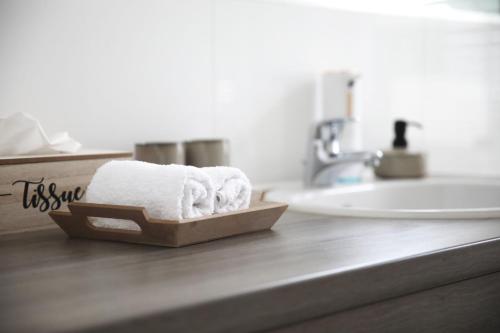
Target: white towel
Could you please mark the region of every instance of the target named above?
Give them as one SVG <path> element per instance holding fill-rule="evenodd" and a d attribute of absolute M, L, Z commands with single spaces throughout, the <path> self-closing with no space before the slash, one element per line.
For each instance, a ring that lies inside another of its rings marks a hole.
<path fill-rule="evenodd" d="M 229 167 L 218 166 L 216 167 L 208 167 L 202 168 L 211 178 L 215 188 L 215 203 L 214 207 L 215 213 L 224 213 L 248 208 L 250 204 L 251 194 L 252 189 L 251 184 L 248 178 L 240 169 Z"/>
<path fill-rule="evenodd" d="M 87 202 L 106 204 L 128 205 L 145 207 L 149 215 L 154 218 L 173 220 L 179 220 L 199 217 L 212 214 L 214 210 L 214 187 L 210 177 L 198 168 L 178 165 L 161 165 L 138 161 L 111 161 L 100 167 L 96 172 L 87 189 L 86 196 Z M 101 219 L 101 221 L 111 221 L 110 219 Z"/>

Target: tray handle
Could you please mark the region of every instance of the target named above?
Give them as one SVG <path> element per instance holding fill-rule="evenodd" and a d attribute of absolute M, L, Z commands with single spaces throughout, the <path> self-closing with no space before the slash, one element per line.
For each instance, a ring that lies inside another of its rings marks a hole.
<path fill-rule="evenodd" d="M 68 204 L 68 207 L 71 213 L 85 218 L 87 224 L 93 228 L 101 230 L 116 230 L 93 225 L 88 219 L 88 217 L 96 217 L 129 220 L 133 221 L 140 227 L 141 231 L 147 231 L 149 223 L 149 217 L 146 210 L 142 207 L 108 205 L 88 203 L 81 203 L 76 202 Z"/>
<path fill-rule="evenodd" d="M 52 211 L 49 214 L 53 219 L 68 235 L 78 237 L 86 237 L 98 239 L 125 240 L 131 242 L 154 244 L 161 244 L 166 243 L 175 245 L 173 236 L 177 230 L 177 222 L 173 221 L 162 221 L 161 223 L 155 219 L 151 219 L 143 207 L 108 205 L 99 204 L 74 202 L 67 205 L 70 212 Z M 130 220 L 136 223 L 139 227 L 140 231 L 95 226 L 89 221 L 88 217 L 97 217 Z"/>

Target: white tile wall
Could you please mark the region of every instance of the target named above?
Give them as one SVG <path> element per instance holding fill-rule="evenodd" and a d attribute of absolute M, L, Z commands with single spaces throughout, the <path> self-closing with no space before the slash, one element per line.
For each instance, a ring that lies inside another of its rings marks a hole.
<path fill-rule="evenodd" d="M 242 168 L 257 182 L 299 178 L 306 137 L 315 106 L 315 79 L 325 69 L 355 69 L 363 74 L 356 91 L 356 106 L 362 110 L 365 145 L 368 149 L 387 147 L 391 140 L 391 122 L 396 116 L 422 121 L 426 128 L 422 133 L 410 131 L 412 147 L 430 150 L 431 171 L 450 173 L 500 174 L 500 26 L 495 24 L 467 23 L 358 13 L 259 0 L 124 0 L 48 0 L 3 0 L 0 5 L 0 114 L 23 110 L 39 117 L 49 131 L 66 130 L 89 147 L 131 149 L 135 141 L 178 140 L 199 137 L 227 137 L 232 141 L 232 163 Z"/>
<path fill-rule="evenodd" d="M 426 22 L 425 50 L 424 111 L 426 128 L 425 135 L 430 154 L 430 168 L 436 172 L 447 173 L 496 175 L 500 174 L 500 138 L 498 129 L 500 125 L 500 104 L 498 98 L 500 67 L 500 26 L 484 24 L 469 24 L 449 22 Z"/>
<path fill-rule="evenodd" d="M 23 1 L 2 1 L 0 16 L 0 112 L 26 111 L 41 119 L 49 131 L 68 129 L 71 135 L 80 140 L 88 147 L 131 149 L 133 142 L 147 140 L 162 140 L 181 139 L 187 136 L 214 136 L 210 89 L 212 82 L 211 55 L 211 2 L 207 0 L 166 1 L 162 0 L 75 0 Z"/>

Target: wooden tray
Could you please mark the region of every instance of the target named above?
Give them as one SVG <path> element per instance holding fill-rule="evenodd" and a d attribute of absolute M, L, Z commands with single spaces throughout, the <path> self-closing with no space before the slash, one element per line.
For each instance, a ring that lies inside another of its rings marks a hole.
<path fill-rule="evenodd" d="M 164 246 L 169 247 L 179 247 L 212 240 L 246 233 L 269 229 L 275 224 L 287 207 L 287 204 L 261 201 L 253 202 L 249 209 L 229 213 L 217 214 L 200 218 L 182 220 L 182 222 L 150 218 L 144 207 L 99 204 L 75 202 L 68 204 L 69 212 L 61 211 L 52 211 L 48 214 L 70 237 L 85 238 Z M 139 231 L 100 227 L 94 226 L 87 217 L 99 217 L 132 220 L 140 227 Z"/>

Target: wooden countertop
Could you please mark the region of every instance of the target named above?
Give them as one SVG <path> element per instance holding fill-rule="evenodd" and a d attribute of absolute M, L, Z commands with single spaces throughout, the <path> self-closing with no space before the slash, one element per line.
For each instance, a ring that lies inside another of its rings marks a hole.
<path fill-rule="evenodd" d="M 77 331 L 132 332 L 140 330 L 168 332 L 242 332 L 267 329 L 455 282 L 500 270 L 500 220 L 483 220 L 471 221 L 445 220 L 429 221 L 352 219 L 286 212 L 272 231 L 252 234 L 176 249 L 116 243 L 68 239 L 59 228 L 0 236 L 0 332 L 56 332 Z"/>

